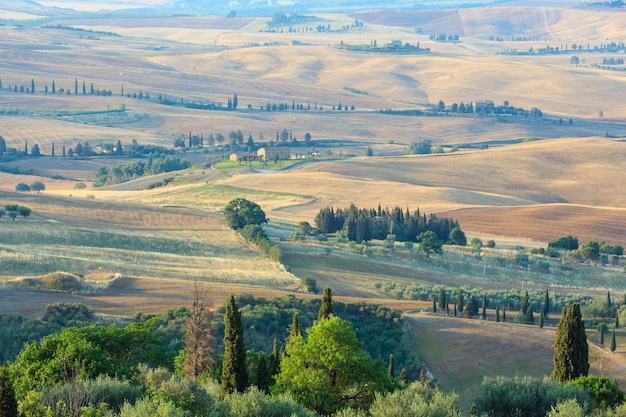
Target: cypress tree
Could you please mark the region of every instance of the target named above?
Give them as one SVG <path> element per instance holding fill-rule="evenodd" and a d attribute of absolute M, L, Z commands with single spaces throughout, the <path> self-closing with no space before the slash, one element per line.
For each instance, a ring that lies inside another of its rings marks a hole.
<path fill-rule="evenodd" d="M 265 356 L 265 354 L 261 353 L 257 365 L 256 376 L 258 389 L 266 394 L 269 394 L 269 388 L 272 383 L 272 380 Z"/>
<path fill-rule="evenodd" d="M 540 328 L 543 328 L 544 326 L 544 316 L 543 312 L 544 311 L 540 312 L 539 325 Z"/>
<path fill-rule="evenodd" d="M 402 368 L 399 379 L 401 383 L 406 384 L 410 383 L 409 382 L 406 369 L 404 368 Z"/>
<path fill-rule="evenodd" d="M 460 290 L 459 291 L 457 294 L 456 304 L 456 308 L 459 312 L 463 312 L 464 306 L 463 292 L 464 291 Z"/>
<path fill-rule="evenodd" d="M 244 392 L 248 384 L 248 377 L 246 365 L 246 354 L 243 335 L 243 327 L 240 313 L 236 304 L 234 296 L 231 294 L 227 300 L 224 318 L 224 349 L 222 377 L 220 396 L 222 399 L 228 394 L 239 392 Z"/>
<path fill-rule="evenodd" d="M 322 301 L 318 315 L 318 320 L 322 319 L 326 319 L 333 314 L 332 299 L 332 292 L 330 288 L 326 287 L 323 292 Z"/>
<path fill-rule="evenodd" d="M 611 348 L 611 352 L 615 352 L 616 348 L 615 330 L 613 330 L 612 333 Z"/>
<path fill-rule="evenodd" d="M 605 325 L 603 324 L 599 326 L 600 328 L 600 344 L 603 345 L 604 345 L 605 337 L 604 332 L 605 334 Z"/>
<path fill-rule="evenodd" d="M 550 310 L 550 303 L 549 294 L 548 290 L 546 290 L 544 298 L 543 312 L 545 317 L 547 318 Z"/>
<path fill-rule="evenodd" d="M 436 313 L 437 311 L 436 297 L 433 294 L 433 306 L 432 304 L 433 313 Z"/>
<path fill-rule="evenodd" d="M 579 304 L 572 304 L 564 309 L 556 330 L 555 350 L 553 360 L 554 367 L 551 376 L 551 378 L 561 382 L 572 380 L 588 374 L 589 368 L 587 339 L 585 329 L 580 310 Z"/>
<path fill-rule="evenodd" d="M 18 407 L 13 387 L 9 378 L 5 367 L 0 367 L 0 416 L 5 417 L 18 417 Z"/>
<path fill-rule="evenodd" d="M 394 359 L 393 354 L 390 354 L 389 360 L 388 375 L 389 379 L 393 381 L 395 378 Z"/>
<path fill-rule="evenodd" d="M 438 304 L 441 309 L 444 309 L 447 303 L 447 298 L 445 290 L 442 287 L 439 291 L 439 295 Z"/>
<path fill-rule="evenodd" d="M 504 309 L 503 308 L 502 321 L 505 322 L 506 322 L 506 305 Z"/>
<path fill-rule="evenodd" d="M 454 317 L 457 317 L 457 308 L 456 304 L 454 304 L 453 313 Z"/>
<path fill-rule="evenodd" d="M 607 291 L 607 306 L 610 307 L 612 306 L 612 303 L 610 295 L 610 291 Z"/>
<path fill-rule="evenodd" d="M 295 312 L 293 316 L 292 323 L 290 327 L 289 328 L 289 340 L 293 340 L 295 338 L 299 336 L 302 336 L 302 332 L 298 316 L 299 312 Z"/>
<path fill-rule="evenodd" d="M 496 322 L 500 322 L 500 306 L 498 303 L 496 306 L 496 313 L 495 311 L 496 318 Z"/>
<path fill-rule="evenodd" d="M 482 301 L 482 319 L 485 320 L 486 320 L 487 316 L 486 311 L 486 304 L 487 304 L 486 300 L 486 296 L 487 295 L 483 294 Z"/>

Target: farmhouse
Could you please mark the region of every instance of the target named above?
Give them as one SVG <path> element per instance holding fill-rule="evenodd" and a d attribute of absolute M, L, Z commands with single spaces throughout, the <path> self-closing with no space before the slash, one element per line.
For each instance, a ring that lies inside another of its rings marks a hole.
<path fill-rule="evenodd" d="M 290 159 L 291 155 L 290 156 L 290 151 L 288 147 L 265 147 L 267 148 L 262 148 L 258 150 L 257 154 L 259 160 L 264 161 L 281 160 L 285 160 Z"/>
<path fill-rule="evenodd" d="M 239 152 L 235 153 L 231 153 L 229 160 L 235 162 L 244 161 L 249 161 L 258 160 L 259 158 L 260 157 L 256 154 L 251 152 Z"/>

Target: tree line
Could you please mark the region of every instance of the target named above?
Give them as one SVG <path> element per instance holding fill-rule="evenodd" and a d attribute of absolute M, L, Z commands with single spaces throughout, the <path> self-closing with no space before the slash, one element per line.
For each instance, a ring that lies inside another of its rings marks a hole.
<path fill-rule="evenodd" d="M 93 186 L 101 186 L 126 182 L 144 176 L 185 169 L 192 165 L 189 161 L 175 157 L 162 155 L 155 155 L 150 153 L 146 161 L 136 161 L 120 164 L 112 168 L 100 167 L 97 172 L 97 179 Z"/>
<path fill-rule="evenodd" d="M 439 241 L 445 243 L 450 242 L 450 234 L 452 230 L 459 227 L 458 221 L 432 214 L 421 213 L 419 208 L 411 213 L 408 208 L 403 211 L 400 207 L 382 209 L 379 203 L 378 209 L 361 209 L 352 204 L 348 209 L 329 207 L 320 210 L 314 220 L 316 227 L 325 233 L 335 233 L 339 231 L 345 232 L 347 239 L 358 243 L 375 239 L 385 240 L 391 234 L 396 242 L 418 242 L 418 236 L 426 232 L 432 232 Z"/>

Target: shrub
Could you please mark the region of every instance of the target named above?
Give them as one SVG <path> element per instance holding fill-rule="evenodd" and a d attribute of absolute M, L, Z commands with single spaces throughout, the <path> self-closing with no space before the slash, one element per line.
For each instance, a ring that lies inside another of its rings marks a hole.
<path fill-rule="evenodd" d="M 31 189 L 29 185 L 25 183 L 21 182 L 22 183 L 18 183 L 15 187 L 15 190 L 21 192 L 29 192 Z"/>
<path fill-rule="evenodd" d="M 83 189 L 87 188 L 87 185 L 83 182 L 79 182 L 75 184 L 74 189 Z"/>
<path fill-rule="evenodd" d="M 307 291 L 313 293 L 317 293 L 318 289 L 316 285 L 316 280 L 313 278 L 309 276 L 305 276 L 302 280 L 303 286 L 304 284 L 307 290 Z"/>
<path fill-rule="evenodd" d="M 404 390 L 397 390 L 384 396 L 379 394 L 377 396 L 369 411 L 370 417 L 393 417 L 406 415 L 428 417 L 459 417 L 462 415 L 458 405 L 458 395 L 444 393 L 438 389 L 424 386 L 420 383 L 414 383 Z"/>
<path fill-rule="evenodd" d="M 316 413 L 306 408 L 298 403 L 288 394 L 269 396 L 259 391 L 255 386 L 244 393 L 228 395 L 222 403 L 217 403 L 215 417 L 247 417 L 251 416 L 268 417 L 314 417 L 318 416 Z"/>
<path fill-rule="evenodd" d="M 125 403 L 120 412 L 119 417 L 191 417 L 191 413 L 185 410 L 179 409 L 172 403 L 162 399 L 146 398 L 136 402 L 135 404 Z"/>

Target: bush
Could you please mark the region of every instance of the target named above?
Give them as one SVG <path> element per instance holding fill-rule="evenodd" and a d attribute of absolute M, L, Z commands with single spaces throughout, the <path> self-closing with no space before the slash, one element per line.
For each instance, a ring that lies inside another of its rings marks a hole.
<path fill-rule="evenodd" d="M 87 185 L 83 182 L 79 182 L 75 184 L 74 189 L 83 189 L 87 188 Z"/>
<path fill-rule="evenodd" d="M 491 417 L 511 417 L 515 416 L 538 417 L 544 417 L 551 409 L 561 402 L 572 399 L 582 406 L 586 414 L 590 411 L 592 400 L 589 394 L 583 389 L 571 384 L 562 385 L 556 381 L 547 378 L 539 379 L 530 377 L 514 378 L 499 377 L 493 378 L 485 377 L 482 384 L 483 392 L 477 399 L 476 403 L 478 414 L 486 413 Z"/>
<path fill-rule="evenodd" d="M 191 413 L 185 410 L 179 409 L 172 403 L 162 399 L 148 398 L 138 400 L 135 404 L 125 403 L 120 412 L 119 417 L 191 417 Z"/>
<path fill-rule="evenodd" d="M 305 276 L 302 280 L 303 286 L 304 284 L 308 292 L 314 293 L 318 293 L 319 290 L 318 290 L 315 279 L 309 276 Z"/>
<path fill-rule="evenodd" d="M 273 396 L 269 396 L 259 391 L 255 386 L 244 393 L 227 395 L 223 402 L 217 404 L 216 407 L 215 417 L 247 417 L 251 416 L 266 417 L 317 417 L 318 415 L 314 412 L 297 403 L 290 395 L 285 394 Z"/>
<path fill-rule="evenodd" d="M 119 412 L 125 402 L 133 403 L 143 395 L 141 388 L 137 386 L 132 385 L 127 381 L 123 381 L 106 376 L 102 376 L 92 380 L 76 380 L 72 382 L 59 385 L 47 386 L 43 388 L 41 399 L 43 407 L 49 407 L 60 416 L 66 413 L 72 416 L 80 416 L 82 407 L 95 406 L 106 403 L 112 411 Z"/>
<path fill-rule="evenodd" d="M 370 417 L 392 417 L 409 415 L 413 416 L 430 417 L 459 417 L 462 415 L 458 405 L 458 395 L 444 393 L 439 390 L 424 386 L 420 383 L 414 383 L 404 390 L 398 390 L 383 396 L 378 394 L 369 411 Z"/>

